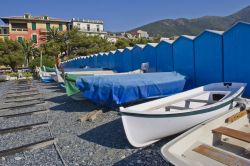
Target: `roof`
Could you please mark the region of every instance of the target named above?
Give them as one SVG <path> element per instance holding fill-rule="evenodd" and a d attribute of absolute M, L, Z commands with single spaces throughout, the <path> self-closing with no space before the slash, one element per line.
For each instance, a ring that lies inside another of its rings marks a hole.
<path fill-rule="evenodd" d="M 143 44 L 138 44 L 134 45 L 137 46 L 141 48 L 144 48 L 146 46 Z"/>
<path fill-rule="evenodd" d="M 134 48 L 132 47 L 127 47 L 124 49 L 132 50 Z"/>
<path fill-rule="evenodd" d="M 221 35 L 225 32 L 223 31 L 211 30 L 207 29 L 209 30 L 206 30 L 206 31 L 214 33 Z"/>
<path fill-rule="evenodd" d="M 228 33 L 233 29 L 236 27 L 238 27 L 240 25 L 245 25 L 250 26 L 250 23 L 242 21 L 238 21 L 240 22 L 237 22 L 231 26 L 228 30 L 224 32 L 224 36 L 227 32 Z"/>
<path fill-rule="evenodd" d="M 161 43 L 166 43 L 171 44 L 176 40 L 171 40 L 165 39 L 161 41 L 160 41 L 159 45 Z"/>
<path fill-rule="evenodd" d="M 37 21 L 52 22 L 63 22 L 68 23 L 69 21 L 64 20 L 64 19 L 48 17 L 48 19 L 44 19 L 44 16 L 31 16 L 30 14 L 30 18 L 24 18 L 24 16 L 16 16 L 2 17 L 0 18 L 4 23 L 8 23 L 10 19 L 11 20 L 22 20 Z"/>
<path fill-rule="evenodd" d="M 101 24 L 105 23 L 101 20 L 97 20 L 85 19 L 81 19 L 77 18 L 79 19 L 73 18 L 72 18 L 71 22 L 79 22 L 90 23 Z"/>
<path fill-rule="evenodd" d="M 194 40 L 196 36 L 184 35 L 181 36 L 189 39 Z"/>
<path fill-rule="evenodd" d="M 157 43 L 150 43 L 146 44 L 149 45 L 153 47 L 155 47 L 159 44 Z"/>
<path fill-rule="evenodd" d="M 125 50 L 123 49 L 119 49 L 116 51 L 122 52 Z"/>
<path fill-rule="evenodd" d="M 10 26 L 6 25 L 0 25 L 0 28 L 8 28 Z"/>

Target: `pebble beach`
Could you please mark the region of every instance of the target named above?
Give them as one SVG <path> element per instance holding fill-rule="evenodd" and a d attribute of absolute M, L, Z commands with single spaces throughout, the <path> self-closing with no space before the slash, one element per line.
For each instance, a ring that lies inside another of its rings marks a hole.
<path fill-rule="evenodd" d="M 117 111 L 109 110 L 104 113 L 99 114 L 95 120 L 82 122 L 78 121 L 80 117 L 98 108 L 89 101 L 76 101 L 67 96 L 64 90 L 55 83 L 45 84 L 33 79 L 30 86 L 37 89 L 40 95 L 46 103 L 37 104 L 16 109 L 8 109 L 0 110 L 0 116 L 14 114 L 22 113 L 39 110 L 46 108 L 48 112 L 36 114 L 26 114 L 22 116 L 0 117 L 0 129 L 4 129 L 19 126 L 37 123 L 45 123 L 49 125 L 37 127 L 27 130 L 5 133 L 0 135 L 0 151 L 47 139 L 55 138 L 57 140 L 55 144 L 33 150 L 28 150 L 8 155 L 1 155 L 0 161 L 0 165 L 4 166 L 29 165 L 76 165 L 114 165 L 118 166 L 127 165 L 161 165 L 166 166 L 171 165 L 162 158 L 160 152 L 160 148 L 166 143 L 171 140 L 176 136 L 169 137 L 147 147 L 141 148 L 135 148 L 130 145 L 126 138 L 120 117 Z M 0 93 L 4 94 L 15 91 L 9 89 L 14 88 L 15 81 L 0 82 Z M 0 103 L 6 102 L 6 95 L 1 95 Z M 26 101 L 32 103 L 36 102 L 40 99 L 36 96 L 37 100 Z M 9 105 L 17 103 L 12 102 L 7 104 Z"/>

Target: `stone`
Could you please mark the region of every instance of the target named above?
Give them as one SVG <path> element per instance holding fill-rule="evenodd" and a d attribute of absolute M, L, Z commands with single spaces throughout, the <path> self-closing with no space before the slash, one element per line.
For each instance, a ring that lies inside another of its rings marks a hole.
<path fill-rule="evenodd" d="M 19 161 L 20 160 L 24 158 L 20 157 L 15 157 L 15 160 Z"/>

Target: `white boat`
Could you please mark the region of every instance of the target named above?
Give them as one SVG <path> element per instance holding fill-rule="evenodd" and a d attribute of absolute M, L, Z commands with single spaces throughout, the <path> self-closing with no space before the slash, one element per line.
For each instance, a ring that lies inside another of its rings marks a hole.
<path fill-rule="evenodd" d="M 169 162 L 177 166 L 242 166 L 249 166 L 250 164 L 250 112 L 249 108 L 242 111 L 238 108 L 234 108 L 225 114 L 221 114 L 216 117 L 205 122 L 184 133 L 168 143 L 162 147 L 161 152 L 163 157 Z M 249 104 L 246 106 L 249 107 Z"/>
<path fill-rule="evenodd" d="M 87 100 L 85 99 L 83 93 L 85 92 L 81 92 L 79 91 L 78 93 L 70 94 L 72 92 L 67 92 L 67 91 L 69 87 L 74 89 L 78 89 L 74 84 L 75 84 L 76 78 L 70 78 L 69 79 L 70 75 L 81 76 L 90 76 L 107 75 L 124 74 L 137 74 L 141 72 L 141 70 L 137 70 L 129 72 L 123 73 L 117 73 L 111 70 L 96 70 L 92 71 L 88 71 L 72 72 L 67 72 L 64 74 L 69 74 L 68 77 L 65 77 L 64 81 L 66 89 L 67 94 L 74 100 L 80 101 L 83 100 Z M 73 84 L 69 85 L 71 81 Z"/>
<path fill-rule="evenodd" d="M 192 127 L 221 113 L 225 113 L 227 111 L 232 107 L 234 99 L 241 96 L 245 88 L 246 84 L 242 83 L 215 83 L 200 87 L 187 91 L 163 98 L 129 107 L 125 108 L 120 106 L 120 113 L 122 117 L 122 121 L 127 138 L 131 145 L 135 147 L 141 147 L 146 146 L 155 142 L 165 137 L 179 133 Z"/>
<path fill-rule="evenodd" d="M 10 80 L 10 76 L 6 75 L 4 75 L 0 74 L 0 81 L 6 81 Z"/>

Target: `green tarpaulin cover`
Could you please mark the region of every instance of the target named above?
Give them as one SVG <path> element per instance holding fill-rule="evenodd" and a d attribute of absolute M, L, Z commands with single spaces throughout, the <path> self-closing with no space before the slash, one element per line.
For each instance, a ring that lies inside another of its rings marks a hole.
<path fill-rule="evenodd" d="M 55 68 L 52 68 L 44 66 L 40 69 L 42 69 L 42 71 L 47 72 L 56 72 Z"/>
<path fill-rule="evenodd" d="M 75 84 L 77 77 L 81 76 L 85 76 L 84 74 L 66 74 L 65 77 L 65 86 L 66 92 L 68 96 L 71 96 L 75 94 L 80 92 L 80 91 L 76 86 Z M 91 76 L 88 74 L 87 74 L 86 76 Z"/>

